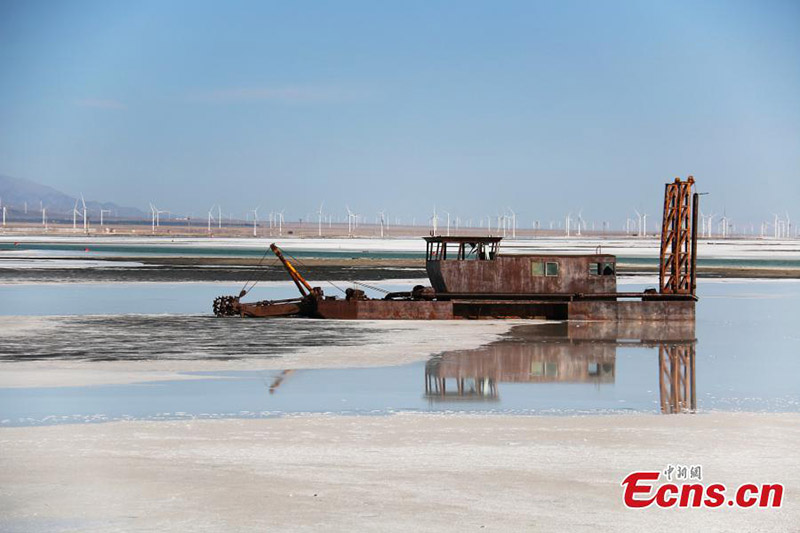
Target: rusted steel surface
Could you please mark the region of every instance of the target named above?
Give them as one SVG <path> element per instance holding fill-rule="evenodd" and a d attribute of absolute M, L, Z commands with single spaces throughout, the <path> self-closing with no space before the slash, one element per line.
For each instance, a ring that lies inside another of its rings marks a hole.
<path fill-rule="evenodd" d="M 659 300 L 688 300 L 697 301 L 693 295 L 632 292 L 586 293 L 460 293 L 447 292 L 449 293 L 434 293 L 434 297 L 439 300 L 496 300 L 501 301 L 518 300 L 541 301 L 561 301 L 565 302 L 583 300 L 606 300 L 629 299 L 658 301 Z"/>
<path fill-rule="evenodd" d="M 521 318 L 526 319 L 530 318 L 556 320 L 568 320 L 568 305 L 564 302 L 534 301 L 470 300 L 459 300 L 453 302 L 453 312 L 455 317 L 470 319 L 499 318 Z"/>
<path fill-rule="evenodd" d="M 599 321 L 656 321 L 660 322 L 681 321 L 695 321 L 695 300 L 675 300 L 673 301 L 577 301 L 569 302 L 568 316 L 570 320 Z"/>
<path fill-rule="evenodd" d="M 240 302 L 240 297 L 230 296 L 222 296 L 215 299 L 213 307 L 214 314 L 219 317 L 228 316 L 255 317 L 270 317 L 293 316 L 299 315 L 303 313 L 303 300 L 299 299 L 295 299 L 264 301 L 245 303 Z"/>
<path fill-rule="evenodd" d="M 692 229 L 697 217 L 692 214 L 698 207 L 698 198 L 695 194 L 692 203 L 692 188 L 694 184 L 694 178 L 690 175 L 686 181 L 682 181 L 677 177 L 673 183 L 665 184 L 664 209 L 662 223 L 659 278 L 660 282 L 660 293 L 694 294 L 694 281 L 696 242 L 696 228 Z"/>
<path fill-rule="evenodd" d="M 278 303 L 262 305 L 257 303 L 253 304 L 245 304 L 239 304 L 239 314 L 244 317 L 260 317 L 264 318 L 273 317 L 298 316 L 302 313 L 302 306 L 298 303 Z"/>
<path fill-rule="evenodd" d="M 538 293 L 542 294 L 607 293 L 616 292 L 616 277 L 614 273 L 616 260 L 614 255 L 601 254 L 576 256 L 564 255 L 547 255 L 499 256 L 492 260 L 430 260 L 426 262 L 426 268 L 433 287 L 437 293 Z M 590 273 L 590 265 L 611 265 L 612 272 L 606 275 Z M 558 271 L 556 275 L 547 275 L 547 263 L 556 263 Z M 544 270 L 540 275 L 536 270 L 539 263 Z"/>
<path fill-rule="evenodd" d="M 452 302 L 428 301 L 403 301 L 381 300 L 321 300 L 317 304 L 314 316 L 321 318 L 338 319 L 351 319 L 374 320 L 379 319 L 432 320 L 447 320 L 456 318 L 453 313 L 453 306 Z"/>
<path fill-rule="evenodd" d="M 316 299 L 314 295 L 310 295 L 303 300 L 268 301 L 249 303 L 240 303 L 237 298 L 231 297 L 226 312 L 218 311 L 215 305 L 215 313 L 219 316 L 263 317 L 302 316 L 312 318 L 377 320 L 440 320 L 461 319 L 532 318 L 556 320 L 613 321 L 649 321 L 678 323 L 694 320 L 694 301 L 616 301 L 612 300 L 559 302 L 555 301 L 517 300 L 424 300 Z"/>

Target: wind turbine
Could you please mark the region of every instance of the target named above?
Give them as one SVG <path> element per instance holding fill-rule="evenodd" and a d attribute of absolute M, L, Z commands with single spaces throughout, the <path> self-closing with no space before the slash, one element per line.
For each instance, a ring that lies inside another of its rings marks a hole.
<path fill-rule="evenodd" d="M 83 195 L 81 193 L 81 200 L 83 211 L 83 219 L 84 231 L 88 233 L 88 227 L 87 208 L 84 199 Z"/>
<path fill-rule="evenodd" d="M 713 224 L 713 220 L 715 216 L 716 218 L 716 213 L 712 213 L 708 215 L 706 226 L 707 232 L 707 237 L 710 238 L 712 237 Z"/>
<path fill-rule="evenodd" d="M 218 229 L 221 229 L 222 227 L 222 219 L 221 206 L 219 203 L 217 206 L 218 215 L 217 219 L 218 223 Z"/>
<path fill-rule="evenodd" d="M 581 236 L 581 226 L 585 224 L 582 218 L 582 208 L 577 215 L 578 225 L 576 236 Z"/>
<path fill-rule="evenodd" d="M 792 237 L 791 236 L 791 224 L 789 214 L 787 210 L 786 212 L 786 229 L 785 236 L 788 238 Z"/>
<path fill-rule="evenodd" d="M 450 213 L 447 211 L 443 211 L 445 212 L 447 216 L 446 221 L 446 232 L 447 236 L 450 236 Z"/>
<path fill-rule="evenodd" d="M 638 221 L 637 232 L 637 236 L 641 236 L 643 235 L 642 228 L 642 215 L 638 210 L 634 209 L 635 212 L 637 216 Z"/>
<path fill-rule="evenodd" d="M 700 210 L 699 215 L 701 223 L 700 237 L 704 237 L 705 236 L 706 228 L 706 218 L 702 210 Z"/>
<path fill-rule="evenodd" d="M 151 202 L 149 205 L 151 212 L 151 216 L 152 226 L 151 233 L 155 233 L 157 213 L 157 209 Z"/>
<path fill-rule="evenodd" d="M 433 215 L 430 220 L 431 220 L 432 224 L 433 235 L 437 235 L 436 234 L 438 227 L 438 216 L 435 205 L 434 204 L 433 211 Z"/>
<path fill-rule="evenodd" d="M 213 212 L 215 206 L 213 205 L 209 208 L 208 215 L 208 233 L 211 234 L 211 224 L 214 219 Z"/>
<path fill-rule="evenodd" d="M 258 211 L 259 207 L 257 207 L 252 211 L 254 216 L 253 223 L 253 236 L 257 238 L 257 231 L 258 215 Z"/>
<path fill-rule="evenodd" d="M 728 219 L 725 213 L 723 213 L 723 215 L 720 220 L 719 224 L 721 228 L 722 239 L 723 238 L 727 238 Z"/>
<path fill-rule="evenodd" d="M 77 229 L 76 220 L 77 222 L 77 216 L 81 213 L 77 210 L 78 204 L 78 200 L 76 199 L 72 212 L 73 216 L 73 230 L 76 231 Z"/>
<path fill-rule="evenodd" d="M 357 216 L 350 210 L 349 206 L 346 205 L 346 209 L 348 214 L 348 237 L 353 237 L 353 226 L 354 218 Z"/>
<path fill-rule="evenodd" d="M 566 235 L 568 238 L 570 235 L 570 227 L 571 217 L 571 213 L 572 212 L 568 213 L 565 219 L 565 223 Z"/>
<path fill-rule="evenodd" d="M 508 208 L 511 213 L 511 223 L 512 239 L 516 239 L 516 228 L 517 224 L 516 215 L 515 211 L 510 207 L 508 207 Z"/>
<path fill-rule="evenodd" d="M 47 208 L 42 205 L 41 207 L 42 215 L 42 225 L 45 229 L 46 231 L 47 227 L 46 209 Z"/>
<path fill-rule="evenodd" d="M 379 223 L 380 221 L 380 236 L 382 240 L 384 237 L 385 217 L 385 213 L 386 212 L 382 211 L 377 214 L 380 216 Z"/>
<path fill-rule="evenodd" d="M 278 218 L 278 222 L 279 236 L 282 236 L 282 226 L 284 222 L 284 214 L 285 210 L 286 209 L 282 210 L 277 214 Z"/>
<path fill-rule="evenodd" d="M 322 228 L 323 210 L 324 202 L 325 201 L 321 202 L 318 211 L 318 237 L 322 237 Z"/>
<path fill-rule="evenodd" d="M 164 213 L 169 214 L 170 212 L 166 210 L 162 210 L 158 209 L 153 203 L 150 204 L 154 219 L 154 228 L 156 227 L 160 227 L 160 214 Z"/>

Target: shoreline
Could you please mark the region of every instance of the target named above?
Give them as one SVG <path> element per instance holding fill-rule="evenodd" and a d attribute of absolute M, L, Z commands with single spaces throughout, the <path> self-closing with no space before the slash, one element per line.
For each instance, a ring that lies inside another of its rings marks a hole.
<path fill-rule="evenodd" d="M 58 263 L 37 268 L 35 263 L 27 265 L 28 261 L 64 261 L 65 256 L 5 257 L 0 252 L 0 259 L 6 260 L 0 269 L 18 276 L 63 272 L 74 273 L 81 272 L 91 276 L 109 272 L 121 277 L 128 276 L 135 278 L 137 270 L 141 273 L 183 276 L 187 280 L 240 281 L 256 273 L 265 273 L 268 279 L 286 279 L 286 271 L 271 258 L 262 262 L 260 258 L 246 257 L 208 257 L 196 256 L 176 257 L 91 255 L 87 256 L 69 256 L 68 260 L 75 266 L 59 268 Z M 352 257 L 309 257 L 298 260 L 298 265 L 312 279 L 322 276 L 335 281 L 343 281 L 345 277 L 356 275 L 372 280 L 382 279 L 381 276 L 414 273 L 425 274 L 425 259 Z M 743 265 L 703 265 L 701 259 L 697 269 L 698 278 L 736 278 L 795 279 L 800 277 L 800 267 L 764 265 L 753 266 Z M 658 274 L 658 264 L 643 264 L 622 259 L 617 262 L 618 275 L 635 276 Z M 27 266 L 14 268 L 16 263 Z"/>
<path fill-rule="evenodd" d="M 377 280 L 382 276 L 396 277 L 403 270 L 425 273 L 424 242 L 418 235 L 381 239 L 369 237 L 348 238 L 286 237 L 210 237 L 197 235 L 189 237 L 138 235 L 16 235 L 0 234 L 0 274 L 29 270 L 19 277 L 34 276 L 42 270 L 59 270 L 59 262 L 69 263 L 72 270 L 96 271 L 91 276 L 165 277 L 176 280 L 183 276 L 190 280 L 241 281 L 263 270 L 274 279 L 285 279 L 285 274 L 268 250 L 268 243 L 275 241 L 291 259 L 296 255 L 297 266 L 308 274 L 309 279 L 328 279 L 340 281 L 359 272 L 367 279 Z M 702 239 L 698 245 L 698 278 L 731 278 L 800 279 L 800 240 L 792 239 Z M 502 253 L 510 255 L 538 253 L 553 254 L 592 254 L 600 251 L 617 256 L 618 273 L 624 275 L 650 275 L 658 273 L 659 240 L 653 237 L 641 238 L 610 236 L 567 237 L 552 235 L 531 239 L 509 239 L 502 242 Z"/>

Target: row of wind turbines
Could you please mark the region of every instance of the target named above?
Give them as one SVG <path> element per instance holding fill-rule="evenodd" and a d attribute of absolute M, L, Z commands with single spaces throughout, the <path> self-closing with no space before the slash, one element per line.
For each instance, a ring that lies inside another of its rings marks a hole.
<path fill-rule="evenodd" d="M 78 209 L 79 205 L 79 201 L 76 199 L 72 212 L 73 220 L 73 230 L 77 230 L 77 221 L 78 217 L 82 218 L 83 231 L 88 233 L 89 227 L 89 223 L 88 210 L 83 196 L 81 193 L 80 198 L 81 211 Z M 104 226 L 104 214 L 111 214 L 111 210 L 100 208 L 100 225 Z M 47 228 L 46 206 L 41 206 L 42 216 L 42 225 Z"/>
<path fill-rule="evenodd" d="M 800 236 L 800 231 L 793 225 L 788 211 L 782 216 L 774 212 L 772 221 L 763 220 L 758 227 L 751 222 L 737 225 L 727 214 L 705 213 L 701 211 L 699 215 L 700 225 L 699 232 L 701 237 L 707 238 L 718 237 L 727 238 L 733 235 L 747 235 L 780 239 Z M 490 234 L 494 232 L 505 237 L 516 238 L 519 230 L 517 214 L 510 206 L 493 214 L 472 218 L 463 218 L 448 211 L 433 206 L 432 214 L 424 222 L 434 234 L 442 233 L 448 236 L 465 228 L 475 229 L 480 228 Z M 369 218 L 353 211 L 349 205 L 345 206 L 346 216 L 335 217 L 332 213 L 325 213 L 323 201 L 316 212 L 317 236 L 323 237 L 323 227 L 332 228 L 333 224 L 342 224 L 346 220 L 348 237 L 354 237 L 361 226 L 369 223 Z M 565 237 L 581 236 L 589 230 L 596 231 L 597 224 L 584 219 L 581 208 L 574 217 L 572 212 L 568 212 L 563 221 L 549 220 L 549 231 L 563 230 Z M 635 216 L 628 216 L 620 230 L 624 229 L 625 234 L 646 237 L 648 233 L 647 221 L 648 213 L 634 209 Z M 71 210 L 73 231 L 78 231 L 80 220 L 82 232 L 89 232 L 90 224 L 89 211 L 82 193 Z M 272 210 L 265 221 L 270 236 L 283 236 L 285 223 L 285 210 Z M 215 229 L 222 229 L 224 218 L 221 205 L 213 204 L 207 212 L 207 231 L 211 235 Z M 154 203 L 150 201 L 151 230 L 154 235 L 161 224 L 161 216 L 165 214 L 169 217 L 173 214 L 168 210 L 158 208 Z M 374 215 L 374 225 L 378 227 L 380 237 L 384 238 L 391 221 L 384 209 Z M 248 224 L 252 217 L 252 232 L 254 237 L 258 236 L 260 225 L 259 206 L 245 213 L 245 220 Z M 417 218 L 412 216 L 404 218 L 397 216 L 391 222 L 396 226 L 417 226 Z M 0 200 L 3 227 L 7 226 L 8 206 Z M 48 229 L 47 207 L 40 202 L 43 228 Z M 111 210 L 99 209 L 99 223 L 103 227 Z M 530 228 L 535 231 L 545 229 L 540 220 L 533 220 Z M 611 221 L 601 221 L 601 228 L 604 233 L 612 229 Z M 234 214 L 228 214 L 229 223 L 234 223 Z M 307 214 L 305 221 L 310 223 L 313 217 Z M 28 213 L 28 206 L 25 202 L 24 211 Z"/>
<path fill-rule="evenodd" d="M 457 231 L 461 228 L 476 228 L 473 217 L 464 219 L 446 210 L 439 210 L 435 205 L 431 215 L 426 221 L 434 235 L 444 229 L 444 235 L 450 236 L 452 230 Z M 478 217 L 478 228 L 485 228 L 488 233 L 495 231 L 505 237 L 516 238 L 518 229 L 517 213 L 509 207 L 495 216 Z M 549 222 L 549 230 L 563 229 L 566 237 L 574 236 L 579 237 L 591 227 L 591 231 L 596 231 L 597 224 L 584 219 L 581 208 L 573 218 L 572 211 L 566 214 L 563 225 L 553 220 Z M 645 238 L 648 233 L 648 213 L 634 209 L 635 216 L 627 217 L 623 226 L 626 234 Z M 368 218 L 354 211 L 346 204 L 348 237 L 354 237 L 359 227 L 369 223 Z M 343 223 L 342 217 L 335 220 L 333 215 L 324 212 L 324 201 L 316 211 L 317 225 L 317 236 L 322 237 L 324 225 L 331 228 L 334 223 Z M 783 219 L 775 213 L 774 238 L 788 238 L 792 236 L 792 226 L 788 212 Z M 279 212 L 271 211 L 268 220 L 270 237 L 276 232 L 280 237 L 283 233 L 285 209 Z M 735 232 L 736 226 L 726 214 L 719 217 L 716 235 L 725 239 Z M 701 222 L 700 235 L 707 238 L 714 237 L 712 221 L 719 215 L 712 213 L 708 215 L 701 212 L 699 217 Z M 208 232 L 212 233 L 212 223 L 216 222 L 218 228 L 222 228 L 222 211 L 218 204 L 208 210 Z M 379 228 L 380 237 L 384 238 L 390 223 L 384 209 L 376 213 L 373 224 Z M 258 236 L 259 207 L 247 212 L 247 219 L 252 212 L 253 236 Z M 600 225 L 603 232 L 612 230 L 611 221 L 602 221 Z M 760 236 L 765 238 L 770 224 L 762 221 Z M 533 220 L 530 228 L 535 231 L 543 229 L 541 221 Z M 416 217 L 411 216 L 409 226 L 417 226 Z M 402 225 L 401 217 L 395 217 L 395 225 Z M 750 235 L 755 235 L 752 223 Z M 305 220 L 310 222 L 311 217 L 307 215 Z"/>
<path fill-rule="evenodd" d="M 737 226 L 735 222 L 724 213 L 720 216 L 715 213 L 705 214 L 701 211 L 699 215 L 701 223 L 700 233 L 702 237 L 712 238 L 713 220 L 719 216 L 717 224 L 717 235 L 723 238 L 736 234 Z M 774 218 L 773 225 L 766 221 L 761 221 L 758 234 L 762 239 L 770 236 L 776 239 L 792 237 L 792 224 L 788 210 L 783 218 L 776 213 L 773 214 Z M 738 229 L 740 234 L 745 234 L 756 235 L 755 226 L 752 222 L 748 224 L 740 224 Z M 795 237 L 798 236 L 797 228 L 795 228 Z M 770 232 L 770 225 L 773 230 Z"/>

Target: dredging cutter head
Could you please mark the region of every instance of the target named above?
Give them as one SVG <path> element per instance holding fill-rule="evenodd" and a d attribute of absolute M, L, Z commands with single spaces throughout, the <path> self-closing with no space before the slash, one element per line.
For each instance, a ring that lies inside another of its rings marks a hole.
<path fill-rule="evenodd" d="M 239 298 L 234 296 L 218 296 L 213 303 L 213 312 L 217 317 L 236 316 L 239 314 L 238 310 Z"/>

